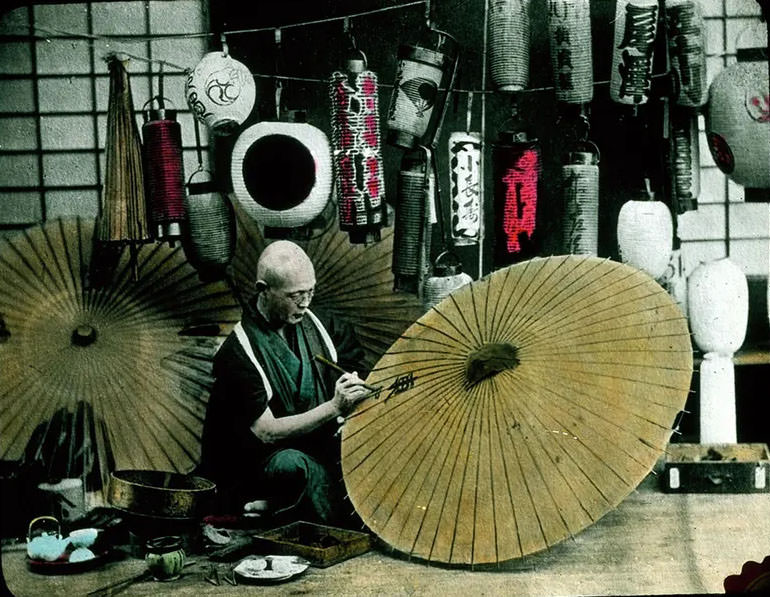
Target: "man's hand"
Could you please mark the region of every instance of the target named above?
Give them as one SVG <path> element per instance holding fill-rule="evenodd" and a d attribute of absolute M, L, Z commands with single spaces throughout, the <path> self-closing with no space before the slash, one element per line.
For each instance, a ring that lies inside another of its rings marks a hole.
<path fill-rule="evenodd" d="M 359 378 L 356 372 L 343 374 L 335 383 L 335 393 L 332 402 L 338 411 L 340 415 L 344 416 L 351 412 L 357 403 L 369 394 L 369 390 L 364 387 L 364 381 Z"/>

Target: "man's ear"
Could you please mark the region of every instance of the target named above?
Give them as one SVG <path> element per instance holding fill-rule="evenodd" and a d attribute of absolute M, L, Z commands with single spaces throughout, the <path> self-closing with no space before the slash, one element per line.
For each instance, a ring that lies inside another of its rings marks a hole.
<path fill-rule="evenodd" d="M 268 286 L 266 282 L 262 280 L 257 280 L 255 285 L 256 287 L 257 292 L 261 292 L 267 289 Z"/>

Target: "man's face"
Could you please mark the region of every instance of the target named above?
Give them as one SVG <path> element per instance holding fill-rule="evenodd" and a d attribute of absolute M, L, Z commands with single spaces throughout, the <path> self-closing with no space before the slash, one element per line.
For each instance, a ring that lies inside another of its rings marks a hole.
<path fill-rule="evenodd" d="M 316 282 L 314 272 L 308 268 L 301 268 L 295 270 L 287 271 L 283 277 L 283 283 L 272 287 L 268 286 L 264 293 L 266 310 L 271 322 L 295 325 L 301 321 L 312 300 Z"/>

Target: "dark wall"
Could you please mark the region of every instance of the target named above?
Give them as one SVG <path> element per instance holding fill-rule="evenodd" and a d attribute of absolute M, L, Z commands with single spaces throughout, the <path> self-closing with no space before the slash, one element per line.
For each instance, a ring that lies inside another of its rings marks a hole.
<path fill-rule="evenodd" d="M 600 255 L 615 256 L 615 219 L 620 206 L 629 196 L 629 190 L 640 185 L 647 175 L 662 192 L 663 184 L 660 168 L 660 101 L 639 109 L 638 118 L 632 118 L 632 108 L 617 105 L 609 100 L 609 81 L 615 0 L 596 0 L 591 2 L 595 90 L 594 101 L 587 107 L 591 115 L 591 138 L 601 150 Z M 543 161 L 535 253 L 545 255 L 562 253 L 560 243 L 562 207 L 559 172 L 564 149 L 571 138 L 569 126 L 556 126 L 560 116 L 576 109 L 558 105 L 552 90 L 535 90 L 553 86 L 548 43 L 546 0 L 533 0 L 530 6 L 531 29 L 530 90 L 520 93 L 490 93 L 486 95 L 485 212 L 486 231 L 484 274 L 491 270 L 492 196 L 490 146 L 511 116 L 511 106 L 515 100 L 530 131 L 541 141 Z M 280 74 L 324 80 L 340 64 L 346 42 L 341 21 L 282 29 L 281 52 L 276 52 L 273 31 L 228 36 L 231 54 L 259 74 Z M 259 4 L 255 10 L 253 3 L 212 2 L 212 30 L 219 31 L 269 27 L 345 15 L 398 4 L 384 0 L 292 0 Z M 416 40 L 425 22 L 423 6 L 418 5 L 351 20 L 358 47 L 366 53 L 370 69 L 377 73 L 381 84 L 392 85 L 395 79 L 396 55 L 400 43 Z M 447 0 L 433 3 L 436 26 L 456 37 L 461 47 L 455 88 L 479 90 L 482 86 L 484 0 Z M 308 122 L 330 133 L 327 90 L 324 83 L 291 81 L 284 84 L 282 97 L 285 108 L 307 110 Z M 450 97 L 437 148 L 443 209 L 447 210 L 448 186 L 447 143 L 449 132 L 465 130 L 467 93 L 455 93 Z M 246 126 L 260 120 L 274 118 L 274 81 L 269 78 L 257 78 L 258 104 Z M 383 143 L 387 196 L 392 204 L 402 150 Z M 477 275 L 477 247 L 457 248 L 467 272 Z M 380 110 L 383 135 L 391 89 L 380 88 Z M 472 130 L 481 130 L 481 102 L 479 94 L 474 96 Z M 218 153 L 222 169 L 226 168 L 227 140 Z M 657 51 L 656 72 L 663 72 L 664 51 Z M 656 88 L 666 82 L 656 78 Z"/>

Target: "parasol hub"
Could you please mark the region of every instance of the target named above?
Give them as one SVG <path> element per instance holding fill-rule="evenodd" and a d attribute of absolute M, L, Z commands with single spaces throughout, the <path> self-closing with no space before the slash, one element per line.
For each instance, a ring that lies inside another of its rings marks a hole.
<path fill-rule="evenodd" d="M 518 347 L 508 343 L 486 343 L 468 356 L 465 367 L 466 381 L 466 388 L 468 389 L 483 380 L 492 377 L 505 370 L 513 370 L 520 362 L 518 356 Z"/>
<path fill-rule="evenodd" d="M 85 347 L 94 343 L 97 337 L 97 330 L 92 326 L 87 324 L 78 326 L 72 331 L 72 343 L 77 346 Z"/>

